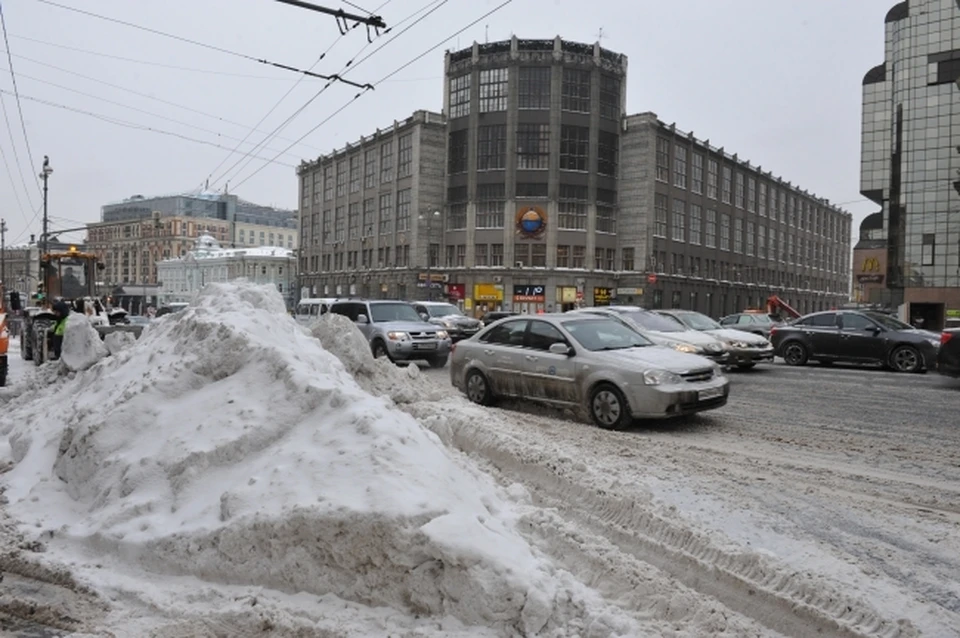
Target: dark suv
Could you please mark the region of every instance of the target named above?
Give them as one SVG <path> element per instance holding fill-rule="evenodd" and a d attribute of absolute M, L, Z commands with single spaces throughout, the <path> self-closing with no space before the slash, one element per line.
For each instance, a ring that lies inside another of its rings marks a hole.
<path fill-rule="evenodd" d="M 442 368 L 447 364 L 451 343 L 448 332 L 430 323 L 423 321 L 411 304 L 402 301 L 380 300 L 346 300 L 334 302 L 328 312 L 345 316 L 354 322 L 367 339 L 375 357 L 387 357 L 392 361 L 426 360 L 432 368 Z"/>

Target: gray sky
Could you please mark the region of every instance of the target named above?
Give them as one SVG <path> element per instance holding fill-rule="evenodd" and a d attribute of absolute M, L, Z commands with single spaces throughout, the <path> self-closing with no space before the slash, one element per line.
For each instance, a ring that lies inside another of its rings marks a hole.
<path fill-rule="evenodd" d="M 136 194 L 151 195 L 196 190 L 212 174 L 211 189 L 230 181 L 230 191 L 254 202 L 296 208 L 298 187 L 293 165 L 345 144 L 420 109 L 442 109 L 443 50 L 512 36 L 594 42 L 603 29 L 602 46 L 629 56 L 628 112 L 656 111 L 660 118 L 836 203 L 854 213 L 855 223 L 876 208 L 858 194 L 861 79 L 868 69 L 883 60 L 883 19 L 894 0 L 598 0 L 588 3 L 565 0 L 517 0 L 364 94 L 271 164 L 249 177 L 264 161 L 226 157 L 289 89 L 293 90 L 240 149 L 247 152 L 316 94 L 325 82 L 296 75 L 246 59 L 79 14 L 35 0 L 8 0 L 2 4 L 33 163 L 31 167 L 13 95 L 2 95 L 27 189 L 22 184 L 6 123 L 0 123 L 0 141 L 21 205 L 17 201 L 9 178 L 0 164 L 0 191 L 10 244 L 40 230 L 40 193 L 36 178 L 44 154 L 51 157 L 49 212 L 54 230 L 98 220 L 100 205 Z M 54 0 L 60 3 L 247 55 L 307 69 L 332 46 L 313 71 L 338 74 L 349 60 L 374 54 L 344 77 L 373 84 L 500 4 L 500 0 L 391 0 L 377 12 L 396 29 L 369 45 L 362 27 L 341 38 L 333 18 L 269 0 L 176 0 L 167 3 L 124 0 Z M 321 94 L 256 154 L 270 160 L 347 103 L 359 90 L 335 84 Z M 13 91 L 6 54 L 0 56 L 0 90 Z M 382 0 L 357 0 L 356 4 L 372 12 Z M 314 2 L 354 12 L 351 6 L 330 0 Z M 433 7 L 437 10 L 404 33 L 396 35 Z M 34 100 L 97 114 L 97 118 Z M 140 128 L 119 127 L 117 120 Z"/>

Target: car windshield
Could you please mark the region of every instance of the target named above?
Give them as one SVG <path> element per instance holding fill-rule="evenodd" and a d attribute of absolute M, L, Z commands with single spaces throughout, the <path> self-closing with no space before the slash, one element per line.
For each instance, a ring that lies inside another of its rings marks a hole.
<path fill-rule="evenodd" d="M 649 346 L 653 344 L 647 338 L 613 318 L 588 319 L 574 319 L 562 322 L 563 327 L 569 332 L 578 343 L 588 350 L 593 351 L 616 350 Z"/>
<path fill-rule="evenodd" d="M 430 305 L 425 307 L 430 317 L 443 317 L 453 315 L 458 315 L 462 316 L 463 313 L 455 306 L 451 304 L 438 304 L 436 305 Z"/>
<path fill-rule="evenodd" d="M 634 311 L 619 311 L 620 314 L 628 318 L 643 328 L 648 330 L 662 332 L 683 332 L 687 330 L 684 326 L 675 320 L 669 319 L 654 313 L 642 310 Z"/>
<path fill-rule="evenodd" d="M 678 315 L 679 320 L 688 327 L 694 330 L 703 331 L 721 329 L 721 325 L 706 315 L 694 312 L 685 312 Z"/>
<path fill-rule="evenodd" d="M 378 303 L 370 305 L 371 321 L 375 323 L 399 321 L 422 322 L 422 319 L 411 305 L 400 302 L 395 303 Z"/>
<path fill-rule="evenodd" d="M 864 315 L 889 330 L 913 330 L 914 327 L 906 323 L 900 321 L 888 315 L 872 312 L 865 312 Z"/>

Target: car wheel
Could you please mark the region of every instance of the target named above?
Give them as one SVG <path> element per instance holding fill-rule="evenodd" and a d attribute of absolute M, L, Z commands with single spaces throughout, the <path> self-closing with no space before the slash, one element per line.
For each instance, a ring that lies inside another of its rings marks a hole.
<path fill-rule="evenodd" d="M 757 364 L 753 362 L 748 362 L 750 363 L 743 363 L 737 364 L 737 368 L 741 370 L 745 370 L 754 368 Z"/>
<path fill-rule="evenodd" d="M 891 366 L 896 372 L 911 373 L 919 372 L 923 365 L 922 358 L 919 352 L 914 348 L 910 346 L 901 346 L 892 351 L 890 358 Z"/>
<path fill-rule="evenodd" d="M 465 385 L 467 398 L 472 402 L 481 405 L 488 406 L 493 403 L 494 398 L 487 379 L 483 373 L 477 370 L 471 370 L 467 375 Z"/>
<path fill-rule="evenodd" d="M 629 406 L 622 392 L 614 385 L 607 383 L 601 383 L 593 391 L 590 396 L 589 411 L 594 423 L 603 429 L 616 430 L 623 429 L 632 421 Z"/>
<path fill-rule="evenodd" d="M 448 359 L 447 355 L 428 358 L 428 362 L 431 368 L 439 369 L 444 367 L 447 363 Z"/>
<path fill-rule="evenodd" d="M 380 340 L 378 340 L 373 343 L 372 350 L 373 356 L 378 359 L 386 357 L 387 359 L 392 360 L 390 356 L 389 352 L 384 342 Z"/>
<path fill-rule="evenodd" d="M 795 341 L 787 344 L 784 349 L 783 354 L 783 359 L 788 365 L 795 366 L 802 366 L 806 364 L 809 356 L 807 349 L 802 343 Z"/>

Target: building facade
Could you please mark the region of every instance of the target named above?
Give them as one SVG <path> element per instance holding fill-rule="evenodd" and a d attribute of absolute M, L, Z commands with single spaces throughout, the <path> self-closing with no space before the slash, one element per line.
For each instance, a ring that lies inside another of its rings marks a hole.
<path fill-rule="evenodd" d="M 876 257 L 882 266 L 880 274 L 890 304 L 900 309 L 902 319 L 936 329 L 942 327 L 947 316 L 960 315 L 960 163 L 957 141 L 960 137 L 960 94 L 957 83 L 960 74 L 960 8 L 955 0 L 913 0 L 892 6 L 885 18 L 885 61 L 867 72 L 863 80 L 861 193 L 881 207 L 879 228 L 875 234 L 883 254 Z"/>
<path fill-rule="evenodd" d="M 415 298 L 421 288 L 427 292 L 427 244 L 433 245 L 433 263 L 435 267 L 441 234 L 440 213 L 443 204 L 445 119 L 441 114 L 420 110 L 408 118 L 336 152 L 302 164 L 298 169 L 300 188 L 300 297 L 354 296 L 389 298 Z"/>
<path fill-rule="evenodd" d="M 354 295 L 409 298 L 445 298 L 476 314 L 495 309 L 546 312 L 618 302 L 657 308 L 687 308 L 718 316 L 763 304 L 775 294 L 803 312 L 838 306 L 849 299 L 851 218 L 847 212 L 731 154 L 667 125 L 650 112 L 626 117 L 626 57 L 599 47 L 557 39 L 509 41 L 481 44 L 445 55 L 444 116 L 429 113 L 429 128 L 419 114 L 400 127 L 300 167 L 302 296 Z M 414 223 L 392 226 L 399 213 L 383 205 L 382 192 L 396 198 L 402 186 L 378 179 L 377 157 L 383 157 L 382 143 L 418 126 L 429 135 L 413 133 L 414 171 L 405 187 L 421 190 L 411 198 Z"/>
<path fill-rule="evenodd" d="M 296 250 L 298 245 L 296 212 L 255 205 L 239 199 L 235 195 L 201 194 L 150 198 L 136 196 L 118 204 L 103 206 L 102 221 L 87 225 L 87 244 L 90 251 L 98 254 L 106 267 L 102 275 L 106 287 L 154 285 L 158 283 L 156 264 L 161 261 L 183 256 L 194 247 L 196 239 L 203 235 L 213 236 L 223 247 L 275 247 Z"/>
<path fill-rule="evenodd" d="M 289 309 L 293 307 L 296 282 L 296 255 L 294 250 L 278 247 L 223 248 L 212 235 L 204 234 L 195 239 L 193 248 L 180 257 L 159 261 L 156 266 L 161 283 L 159 293 L 159 303 L 189 302 L 193 295 L 209 283 L 220 283 L 243 279 L 262 285 L 273 285 L 284 298 Z"/>
<path fill-rule="evenodd" d="M 764 308 L 768 298 L 774 294 L 802 313 L 838 307 L 849 300 L 851 215 L 755 165 L 659 120 L 652 112 L 626 117 L 623 136 L 618 239 L 621 246 L 617 288 L 636 291 L 650 308 L 680 308 L 696 310 L 715 317 L 752 308 Z"/>

